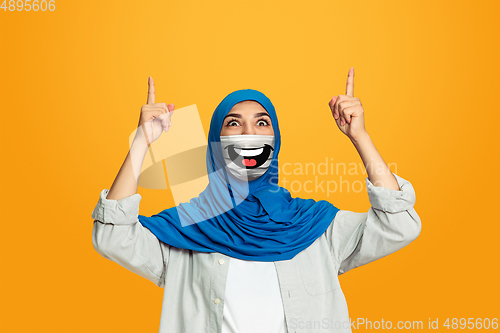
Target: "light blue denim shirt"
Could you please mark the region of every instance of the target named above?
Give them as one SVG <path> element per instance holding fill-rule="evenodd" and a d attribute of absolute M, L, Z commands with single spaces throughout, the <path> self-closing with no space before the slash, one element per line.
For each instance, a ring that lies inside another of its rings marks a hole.
<path fill-rule="evenodd" d="M 420 219 L 413 207 L 415 202 L 415 192 L 410 182 L 396 175 L 401 191 L 375 186 L 366 178 L 367 190 L 371 206 L 366 214 L 340 210 L 324 234 L 306 249 L 296 255 L 293 259 L 274 262 L 277 274 L 288 333 L 323 332 L 352 332 L 346 301 L 338 280 L 338 275 L 383 257 L 404 247 L 419 236 L 421 228 Z M 160 241 L 138 221 L 140 194 L 135 194 L 117 201 L 105 199 L 109 190 L 104 189 L 92 214 L 94 225 L 92 237 L 95 250 L 104 257 L 151 281 L 164 290 L 159 333 L 220 333 L 222 328 L 225 288 L 230 258 L 222 253 L 208 253 L 176 248 Z"/>

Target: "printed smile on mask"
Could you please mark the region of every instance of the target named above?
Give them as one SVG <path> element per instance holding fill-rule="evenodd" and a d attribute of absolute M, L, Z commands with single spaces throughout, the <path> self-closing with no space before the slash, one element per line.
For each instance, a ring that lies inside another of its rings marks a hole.
<path fill-rule="evenodd" d="M 228 149 L 228 154 L 232 162 L 239 166 L 243 168 L 251 169 L 259 167 L 267 161 L 271 153 L 274 149 L 269 145 L 265 144 L 263 147 L 257 148 L 238 148 L 233 145 L 229 145 L 225 148 Z"/>

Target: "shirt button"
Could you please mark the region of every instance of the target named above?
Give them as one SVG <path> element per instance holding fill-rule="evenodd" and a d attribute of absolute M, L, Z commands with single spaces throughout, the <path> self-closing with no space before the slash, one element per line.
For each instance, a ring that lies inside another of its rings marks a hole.
<path fill-rule="evenodd" d="M 224 262 L 224 260 L 222 259 L 221 260 L 220 258 L 219 263 L 221 266 Z"/>
<path fill-rule="evenodd" d="M 214 301 L 215 304 L 219 304 L 220 300 L 219 298 L 216 298 Z"/>

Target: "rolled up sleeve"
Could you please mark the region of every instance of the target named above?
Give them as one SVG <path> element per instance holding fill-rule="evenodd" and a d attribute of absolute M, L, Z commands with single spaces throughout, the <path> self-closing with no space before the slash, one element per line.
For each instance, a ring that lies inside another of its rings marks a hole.
<path fill-rule="evenodd" d="M 105 258 L 115 262 L 133 272 L 151 281 L 160 287 L 164 288 L 164 277 L 170 252 L 170 246 L 158 240 L 150 230 L 142 226 L 138 219 L 141 196 L 137 193 L 117 201 L 106 199 L 109 190 L 102 189 L 99 200 L 92 213 L 94 223 L 92 236 L 94 249 Z"/>
<path fill-rule="evenodd" d="M 400 187 L 400 191 L 382 187 L 375 186 L 366 177 L 367 190 L 371 206 L 367 213 L 359 213 L 343 210 L 339 211 L 326 232 L 332 255 L 339 269 L 338 274 L 342 274 L 354 268 L 361 266 L 388 255 L 404 247 L 413 241 L 419 236 L 421 229 L 421 221 L 413 207 L 415 203 L 416 198 L 414 189 L 410 182 L 394 174 Z"/>

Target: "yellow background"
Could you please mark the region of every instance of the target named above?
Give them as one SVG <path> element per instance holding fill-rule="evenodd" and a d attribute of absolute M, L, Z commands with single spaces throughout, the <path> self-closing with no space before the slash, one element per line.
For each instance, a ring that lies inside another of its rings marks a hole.
<path fill-rule="evenodd" d="M 363 102 L 367 130 L 387 163 L 397 163 L 397 174 L 413 183 L 417 197 L 415 208 L 423 223 L 420 237 L 403 250 L 339 277 L 353 319 L 402 321 L 455 318 L 499 318 L 498 134 L 499 128 L 499 1 L 239 1 L 57 1 L 55 12 L 0 12 L 0 96 L 2 112 L 2 211 L 0 332 L 158 332 L 163 290 L 147 280 L 100 256 L 92 247 L 92 212 L 104 187 L 109 189 L 128 151 L 128 137 L 137 124 L 141 105 L 146 104 L 148 75 L 156 80 L 156 102 L 174 103 L 177 108 L 196 104 L 207 134 L 212 111 L 227 94 L 238 89 L 256 89 L 268 95 L 278 112 L 283 143 L 279 163 L 320 163 L 331 157 L 337 163 L 362 162 L 350 141 L 337 129 L 327 104 L 332 96 L 344 93 L 348 68 L 355 67 L 354 95 Z M 141 189 L 141 214 L 149 216 L 173 205 L 170 191 Z M 364 212 L 370 207 L 365 191 L 336 193 L 327 199 L 341 209 Z M 326 200 L 326 193 L 298 193 L 292 195 Z M 358 174 L 349 179 L 364 181 L 365 175 Z M 310 175 L 288 178 L 304 182 Z"/>

